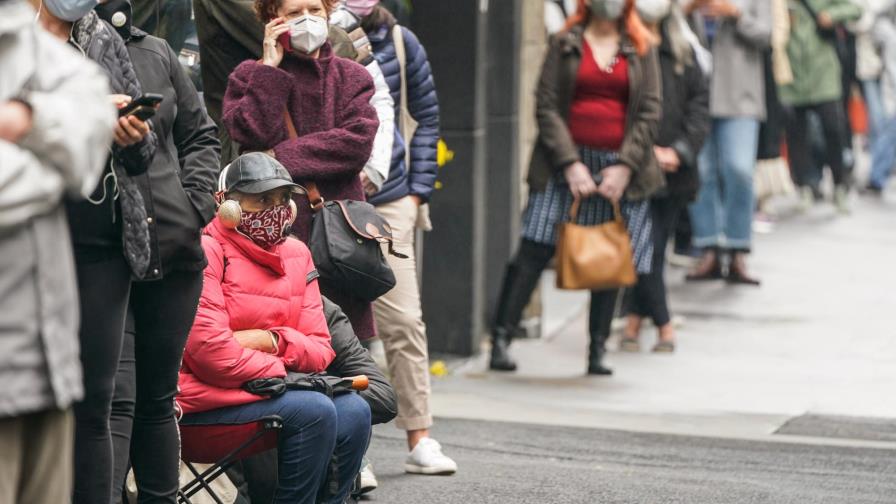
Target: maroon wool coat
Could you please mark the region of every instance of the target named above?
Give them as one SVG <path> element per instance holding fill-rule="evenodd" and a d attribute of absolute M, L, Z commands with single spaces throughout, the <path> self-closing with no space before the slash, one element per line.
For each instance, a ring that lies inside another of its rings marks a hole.
<path fill-rule="evenodd" d="M 369 103 L 375 90 L 372 78 L 364 67 L 347 59 L 335 57 L 328 42 L 321 50 L 320 57 L 315 59 L 296 53 L 287 53 L 278 69 L 251 60 L 241 63 L 230 76 L 224 99 L 222 120 L 232 138 L 246 151 L 273 149 L 274 155 L 287 169 L 297 184 L 315 181 L 324 200 L 350 199 L 363 201 L 365 197 L 359 176 L 371 153 L 374 138 L 379 124 L 375 110 Z M 322 283 L 321 290 L 323 294 L 341 306 L 348 316 L 358 337 L 365 340 L 376 335 L 371 304 Z M 308 243 L 312 214 L 307 199 L 303 195 L 297 201 L 299 211 L 292 232 L 304 242 Z M 289 139 L 283 111 L 288 110 L 298 134 L 297 138 Z"/>

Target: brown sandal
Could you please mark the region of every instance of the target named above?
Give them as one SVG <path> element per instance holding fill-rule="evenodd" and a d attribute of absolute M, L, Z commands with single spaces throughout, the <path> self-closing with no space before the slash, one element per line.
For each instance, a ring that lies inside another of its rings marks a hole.
<path fill-rule="evenodd" d="M 641 351 L 641 346 L 638 338 L 626 337 L 622 337 L 620 341 L 619 347 L 620 351 L 633 353 L 637 353 Z"/>
<path fill-rule="evenodd" d="M 673 353 L 675 350 L 675 343 L 670 341 L 660 341 L 653 347 L 652 351 L 655 353 Z"/>

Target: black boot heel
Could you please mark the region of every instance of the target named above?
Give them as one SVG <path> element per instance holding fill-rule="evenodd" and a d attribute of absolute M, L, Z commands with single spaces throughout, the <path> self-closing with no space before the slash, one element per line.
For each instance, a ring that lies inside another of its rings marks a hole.
<path fill-rule="evenodd" d="M 492 344 L 489 367 L 491 370 L 500 371 L 514 371 L 518 368 L 515 361 L 510 355 L 509 350 L 510 338 L 505 328 L 493 330 L 492 340 Z"/>

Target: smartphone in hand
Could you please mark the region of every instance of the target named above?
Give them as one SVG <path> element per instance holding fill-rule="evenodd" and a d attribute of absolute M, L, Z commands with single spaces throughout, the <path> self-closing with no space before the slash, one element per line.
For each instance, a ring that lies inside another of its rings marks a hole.
<path fill-rule="evenodd" d="M 146 121 L 154 116 L 156 112 L 156 107 L 163 101 L 164 97 L 160 94 L 146 93 L 138 98 L 133 100 L 126 106 L 119 110 L 119 117 L 124 117 L 133 115 L 142 121 Z"/>

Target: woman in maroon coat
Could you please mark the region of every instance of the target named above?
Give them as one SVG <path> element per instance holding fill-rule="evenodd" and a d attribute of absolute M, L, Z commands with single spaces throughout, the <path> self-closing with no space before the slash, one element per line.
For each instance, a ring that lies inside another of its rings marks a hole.
<path fill-rule="evenodd" d="M 266 23 L 262 60 L 241 63 L 230 76 L 223 104 L 223 121 L 231 136 L 245 151 L 256 150 L 266 151 L 281 161 L 297 184 L 315 183 L 325 200 L 353 199 L 361 201 L 365 198 L 359 175 L 370 155 L 378 125 L 377 114 L 369 102 L 375 90 L 372 79 L 364 67 L 350 60 L 335 57 L 327 40 L 329 15 L 337 0 L 256 0 L 256 10 L 262 22 Z M 360 339 L 367 339 L 375 335 L 371 305 L 329 285 L 321 285 L 322 293 L 343 307 Z M 307 244 L 313 212 L 306 196 L 300 196 L 297 202 L 299 211 L 292 232 Z M 284 112 L 288 114 L 298 136 L 290 136 Z"/>

